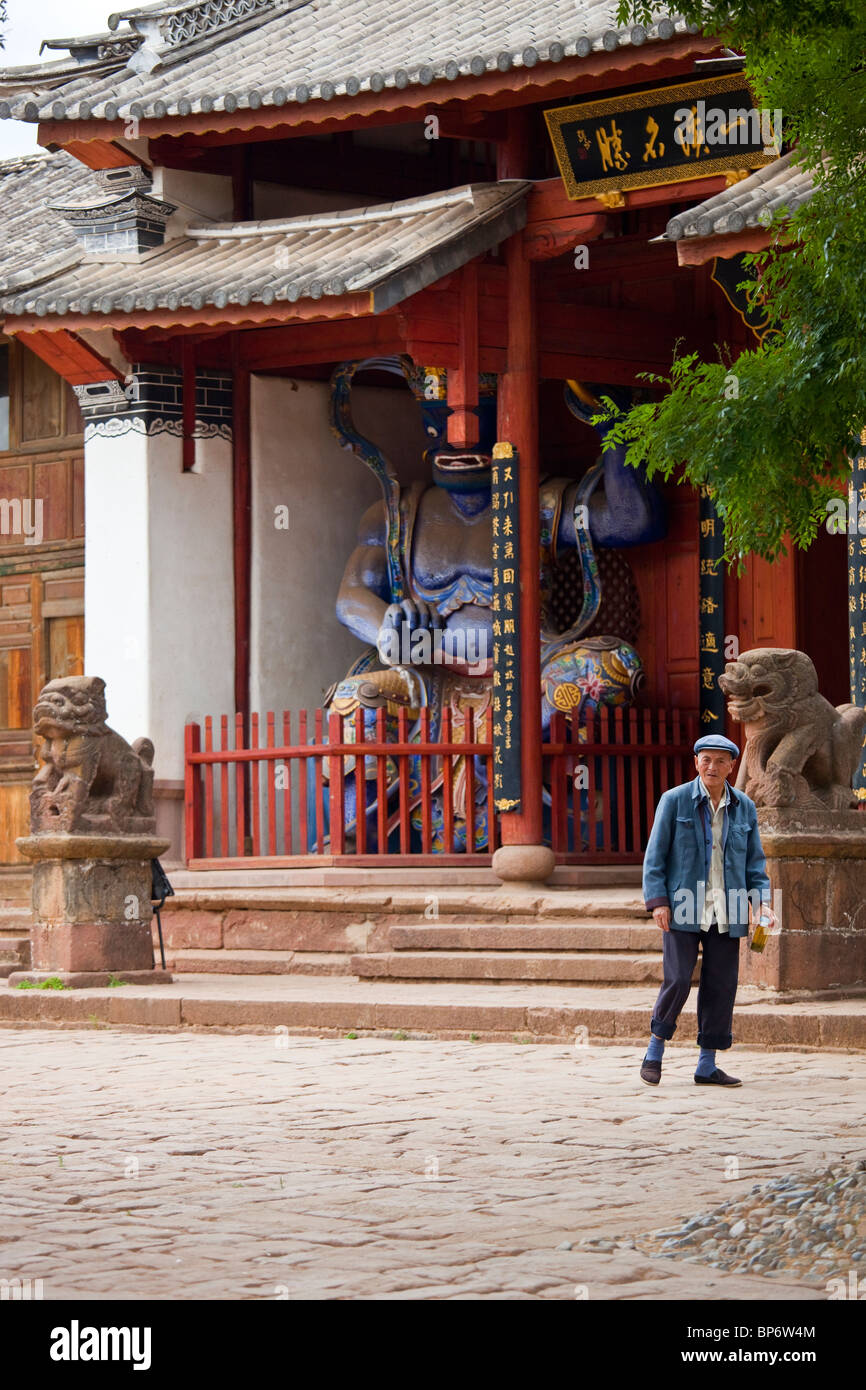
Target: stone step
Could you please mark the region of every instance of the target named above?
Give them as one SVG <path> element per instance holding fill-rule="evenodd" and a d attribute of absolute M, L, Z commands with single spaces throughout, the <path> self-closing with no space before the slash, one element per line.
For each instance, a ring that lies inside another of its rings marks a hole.
<path fill-rule="evenodd" d="M 662 935 L 654 924 L 606 921 L 583 921 L 566 924 L 552 924 L 538 920 L 500 924 L 477 922 L 453 923 L 397 923 L 388 927 L 387 944 L 393 950 L 439 950 L 470 949 L 503 951 L 526 950 L 553 951 L 661 951 Z"/>
<path fill-rule="evenodd" d="M 28 968 L 30 963 L 30 943 L 29 936 L 22 936 L 2 935 L 0 939 L 0 974 L 7 976 L 14 969 Z"/>
<path fill-rule="evenodd" d="M 2 904 L 0 908 L 0 936 L 10 933 L 21 935 L 29 933 L 32 920 L 32 914 L 28 905 L 22 904 Z"/>
<path fill-rule="evenodd" d="M 0 983 L 0 1021 L 8 1025 L 36 1023 L 81 1028 L 146 1026 L 159 1031 L 186 1027 L 231 1029 L 271 1034 L 290 1032 L 315 1036 L 378 1035 L 412 1038 L 474 1038 L 480 1041 L 553 1043 L 578 1047 L 614 1041 L 634 1044 L 637 1052 L 631 1080 L 638 1088 L 637 1064 L 646 1042 L 650 1015 L 657 991 L 655 985 L 612 987 L 604 990 L 569 984 L 550 985 L 503 982 L 494 990 L 485 982 L 440 983 L 433 992 L 429 982 L 359 980 L 351 976 L 324 978 L 304 975 L 240 976 L 183 974 L 172 984 L 77 990 L 16 990 Z M 866 1000 L 773 1002 L 758 988 L 747 986 L 738 991 L 735 1024 L 735 1040 L 743 1045 L 788 1048 L 866 1049 Z M 680 1020 L 673 1048 L 686 1044 L 689 1064 L 694 1057 L 696 991 L 692 990 Z"/>
<path fill-rule="evenodd" d="M 7 867 L 0 870 L 0 912 L 4 906 L 13 905 L 29 909 L 31 890 L 32 875 L 29 869 L 22 871 Z"/>
<path fill-rule="evenodd" d="M 353 952 L 389 949 L 388 932 L 392 925 L 526 924 L 573 925 L 578 923 L 647 926 L 647 915 L 635 887 L 539 890 L 457 889 L 449 886 L 435 892 L 392 887 L 382 890 L 293 888 L 188 890 L 169 900 L 162 912 L 164 939 L 170 949 L 210 949 Z"/>
<path fill-rule="evenodd" d="M 351 975 L 350 957 L 347 953 L 262 950 L 245 951 L 228 949 L 208 950 L 187 949 L 166 952 L 166 962 L 169 969 L 178 973 L 245 975 L 281 975 L 285 974 L 326 975 Z"/>
<path fill-rule="evenodd" d="M 409 980 L 457 981 L 462 980 L 563 982 L 570 981 L 582 984 L 633 984 L 660 983 L 664 975 L 661 954 L 642 953 L 628 954 L 557 951 L 453 951 L 439 950 L 434 952 L 402 950 L 393 952 L 357 954 L 350 957 L 352 972 L 360 978 L 397 978 Z"/>

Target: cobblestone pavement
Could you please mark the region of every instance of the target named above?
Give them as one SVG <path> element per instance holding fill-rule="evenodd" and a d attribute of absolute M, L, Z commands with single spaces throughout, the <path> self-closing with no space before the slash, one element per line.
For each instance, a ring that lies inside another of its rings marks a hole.
<path fill-rule="evenodd" d="M 622 1240 L 689 1217 L 789 1172 L 815 1172 L 864 1152 L 866 1055 L 735 1050 L 725 1064 L 746 1083 L 733 1091 L 693 1087 L 694 1046 L 668 1047 L 661 1087 L 646 1088 L 637 1077 L 641 1049 L 618 1046 L 536 1046 L 370 1038 L 325 1040 L 280 1034 L 141 1033 L 100 1028 L 0 1030 L 0 1084 L 3 1122 L 0 1137 L 0 1278 L 42 1279 L 44 1298 L 550 1298 L 827 1299 L 826 1283 L 818 1274 L 768 1278 L 623 1248 Z M 611 1237 L 614 1249 L 557 1248 L 586 1237 Z"/>

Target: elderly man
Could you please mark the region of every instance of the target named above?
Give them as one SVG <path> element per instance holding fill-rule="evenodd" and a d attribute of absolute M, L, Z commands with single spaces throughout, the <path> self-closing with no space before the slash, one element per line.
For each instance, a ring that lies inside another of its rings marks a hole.
<path fill-rule="evenodd" d="M 640 1078 L 648 1084 L 659 1084 L 665 1041 L 673 1037 L 679 1015 L 688 996 L 699 945 L 703 951 L 697 1003 L 699 1059 L 694 1078 L 696 1085 L 740 1086 L 742 1082 L 716 1067 L 715 1052 L 732 1046 L 732 1018 L 738 975 L 740 938 L 747 935 L 749 921 L 758 916 L 765 926 L 774 920 L 769 907 L 771 888 L 759 835 L 755 803 L 726 782 L 740 753 L 736 744 L 720 735 L 707 735 L 694 743 L 696 778 L 666 791 L 660 800 L 644 858 L 643 893 L 646 907 L 663 933 L 664 978 L 652 1015 L 650 1044 L 640 1069 Z"/>

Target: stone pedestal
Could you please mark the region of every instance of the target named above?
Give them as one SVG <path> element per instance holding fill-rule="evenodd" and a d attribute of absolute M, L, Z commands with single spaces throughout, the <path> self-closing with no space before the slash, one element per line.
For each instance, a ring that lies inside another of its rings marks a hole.
<path fill-rule="evenodd" d="M 493 853 L 491 866 L 493 873 L 502 880 L 510 884 L 536 886 L 546 883 L 555 868 L 555 855 L 551 849 L 542 845 L 514 844 L 503 844 Z"/>
<path fill-rule="evenodd" d="M 20 852 L 33 861 L 31 955 L 32 968 L 9 976 L 12 987 L 23 979 L 37 983 L 55 975 L 68 985 L 82 987 L 107 985 L 111 976 L 134 983 L 171 982 L 171 973 L 155 967 L 152 941 L 151 860 L 164 852 L 169 841 L 149 835 L 55 834 L 43 833 L 17 839 Z"/>
<path fill-rule="evenodd" d="M 866 813 L 858 811 L 809 811 L 793 809 L 763 808 L 758 811 L 759 827 L 781 929 L 770 935 L 763 953 L 741 950 L 740 983 L 762 985 L 778 991 L 866 988 Z"/>

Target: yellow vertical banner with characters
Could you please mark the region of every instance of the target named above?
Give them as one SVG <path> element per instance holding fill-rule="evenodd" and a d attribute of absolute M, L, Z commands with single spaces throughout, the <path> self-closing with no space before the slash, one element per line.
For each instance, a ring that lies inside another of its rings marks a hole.
<path fill-rule="evenodd" d="M 723 523 L 717 512 L 708 488 L 701 488 L 699 515 L 700 536 L 699 547 L 699 605 L 700 719 L 704 732 L 724 732 L 725 699 L 717 681 L 725 666 L 724 573 L 722 557 L 724 549 Z"/>

